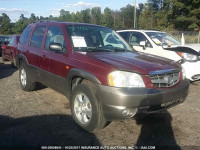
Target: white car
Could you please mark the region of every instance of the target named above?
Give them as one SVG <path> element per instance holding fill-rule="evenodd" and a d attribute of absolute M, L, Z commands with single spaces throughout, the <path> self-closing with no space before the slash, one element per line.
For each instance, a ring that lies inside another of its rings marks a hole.
<path fill-rule="evenodd" d="M 181 46 L 181 43 L 173 37 L 168 34 L 164 32 L 152 30 L 138 30 L 132 29 L 130 30 L 122 30 L 116 31 L 131 45 L 132 45 L 135 50 L 142 52 L 159 56 L 167 58 L 180 63 L 185 70 L 186 76 L 190 81 L 195 81 L 200 79 L 200 56 L 199 58 L 200 52 L 199 54 L 200 46 L 198 49 L 198 46 L 194 48 L 191 46 Z"/>

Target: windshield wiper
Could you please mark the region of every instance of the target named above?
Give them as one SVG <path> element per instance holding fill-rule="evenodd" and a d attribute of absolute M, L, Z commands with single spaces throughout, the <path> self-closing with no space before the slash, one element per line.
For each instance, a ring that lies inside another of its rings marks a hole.
<path fill-rule="evenodd" d="M 124 48 L 114 48 L 113 50 L 116 52 L 127 52 L 128 50 Z"/>
<path fill-rule="evenodd" d="M 127 50 L 128 49 L 120 48 L 115 48 L 113 47 L 112 49 L 108 49 L 103 47 L 85 47 L 84 49 L 82 48 L 76 49 L 76 51 L 85 52 L 126 52 Z"/>
<path fill-rule="evenodd" d="M 84 52 L 88 52 L 87 48 L 82 49 L 84 48 L 78 48 L 76 49 L 75 50 L 75 51 Z"/>
<path fill-rule="evenodd" d="M 108 49 L 101 47 L 87 47 L 87 50 L 90 52 L 113 52 L 113 50 L 112 49 Z"/>

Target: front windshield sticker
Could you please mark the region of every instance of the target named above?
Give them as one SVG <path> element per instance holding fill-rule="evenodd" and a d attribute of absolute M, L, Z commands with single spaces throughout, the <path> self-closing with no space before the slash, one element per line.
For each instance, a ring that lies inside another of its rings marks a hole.
<path fill-rule="evenodd" d="M 74 45 L 74 47 L 87 47 L 84 37 L 80 36 L 72 36 L 72 40 Z"/>
<path fill-rule="evenodd" d="M 152 39 L 155 43 L 159 45 L 160 44 L 162 43 L 156 38 L 152 38 Z"/>

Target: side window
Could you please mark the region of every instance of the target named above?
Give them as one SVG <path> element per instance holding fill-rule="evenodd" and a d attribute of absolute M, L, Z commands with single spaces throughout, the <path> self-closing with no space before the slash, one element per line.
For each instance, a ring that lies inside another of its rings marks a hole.
<path fill-rule="evenodd" d="M 113 37 L 111 33 L 106 39 L 106 42 L 116 44 L 118 44 L 118 41 L 114 38 Z"/>
<path fill-rule="evenodd" d="M 15 41 L 15 37 L 12 37 L 10 40 L 9 45 L 14 45 Z"/>
<path fill-rule="evenodd" d="M 103 41 L 104 42 L 104 46 L 112 46 L 113 47 L 124 48 L 124 45 L 123 44 L 116 35 L 111 33 L 107 33 Z"/>
<path fill-rule="evenodd" d="M 48 31 L 45 44 L 45 48 L 46 50 L 50 50 L 50 44 L 59 44 L 62 48 L 63 53 L 65 50 L 66 52 L 66 46 L 65 41 L 61 28 L 56 26 L 50 26 L 48 30 Z"/>
<path fill-rule="evenodd" d="M 140 42 L 143 41 L 145 41 L 145 46 L 148 47 L 152 48 L 152 46 L 148 39 L 145 37 L 146 36 L 139 32 L 133 32 L 130 34 L 129 41 L 130 45 L 135 46 L 140 46 Z"/>
<path fill-rule="evenodd" d="M 45 32 L 46 27 L 44 26 L 40 26 L 36 27 L 36 28 L 32 34 L 31 41 L 30 40 L 30 45 L 34 47 L 41 48 L 43 40 L 43 39 Z"/>
<path fill-rule="evenodd" d="M 32 29 L 30 25 L 26 27 L 23 32 L 21 36 L 20 37 L 19 42 L 22 44 L 26 43 L 27 40 L 31 30 Z"/>
<path fill-rule="evenodd" d="M 120 34 L 128 43 L 129 39 L 129 34 L 130 36 L 129 32 L 118 32 L 118 34 Z"/>
<path fill-rule="evenodd" d="M 88 47 L 97 47 L 101 45 L 99 37 L 97 32 L 91 31 L 83 31 L 84 35 L 83 33 L 85 40 L 85 41 Z"/>

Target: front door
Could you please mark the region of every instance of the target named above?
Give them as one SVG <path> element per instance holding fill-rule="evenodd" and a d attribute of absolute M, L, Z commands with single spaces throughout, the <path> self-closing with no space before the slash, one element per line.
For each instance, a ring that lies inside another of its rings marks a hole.
<path fill-rule="evenodd" d="M 66 67 L 66 55 L 65 57 L 66 51 L 66 44 L 65 39 L 63 35 L 63 32 L 60 26 L 50 26 L 48 29 L 47 34 L 45 40 L 45 44 L 42 57 L 41 58 L 41 63 L 42 67 L 48 68 L 48 72 L 43 73 L 44 76 L 45 74 L 44 78 L 48 79 L 48 81 L 46 81 L 47 85 L 53 88 L 58 91 L 63 93 L 64 87 L 63 81 L 64 82 L 65 82 L 65 78 L 68 71 Z M 60 51 L 55 50 L 50 47 L 51 44 L 59 44 L 62 48 L 62 50 Z"/>

